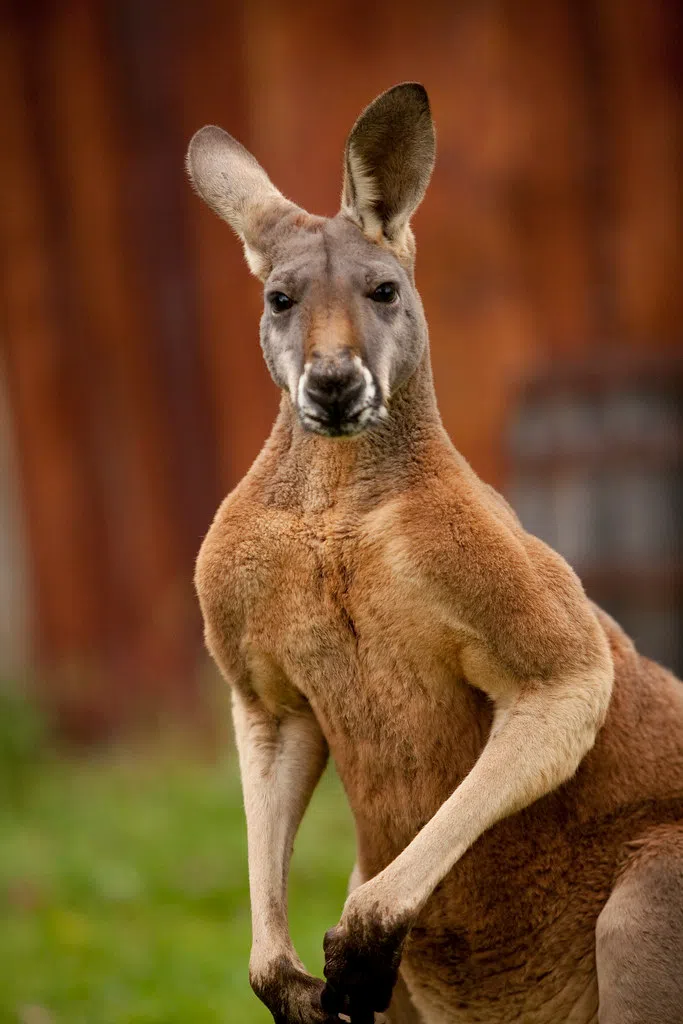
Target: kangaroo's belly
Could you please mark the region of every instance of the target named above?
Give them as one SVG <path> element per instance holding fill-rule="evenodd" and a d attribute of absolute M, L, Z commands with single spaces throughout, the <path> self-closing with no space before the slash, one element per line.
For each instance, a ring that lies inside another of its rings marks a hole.
<path fill-rule="evenodd" d="M 414 1000 L 427 1024 L 473 1024 L 477 1022 L 499 1024 L 588 1024 L 597 1018 L 597 990 L 594 954 L 595 921 L 609 894 L 614 858 L 595 834 L 583 836 L 579 828 L 561 826 L 559 805 L 544 808 L 549 820 L 554 818 L 560 834 L 528 835 L 535 823 L 531 814 L 495 827 L 472 848 L 438 888 L 411 933 L 403 960 L 403 971 Z"/>
<path fill-rule="evenodd" d="M 411 931 L 404 954 L 402 970 L 425 1024 L 513 1024 L 590 1024 L 597 1019 L 597 982 L 595 966 L 595 930 L 597 919 L 612 890 L 615 875 L 627 849 L 657 823 L 682 820 L 683 797 L 645 798 L 637 803 L 590 817 L 580 811 L 591 774 L 589 766 L 582 766 L 575 780 L 487 831 L 459 861 L 435 891 Z"/>
<path fill-rule="evenodd" d="M 403 974 L 423 1024 L 598 1024 L 598 989 L 593 954 L 582 960 L 569 959 L 548 976 L 531 985 L 524 970 L 511 971 L 507 976 L 502 994 L 489 985 L 490 997 L 486 997 L 487 985 L 480 982 L 478 993 L 471 995 L 455 990 L 434 973 L 428 976 L 413 968 L 409 961 L 404 964 Z"/>
<path fill-rule="evenodd" d="M 482 836 L 454 867 L 430 899 L 409 936 L 401 967 L 416 1005 L 427 1024 L 590 1024 L 597 1020 L 598 997 L 595 964 L 595 923 L 608 897 L 624 842 L 638 832 L 643 824 L 627 816 L 582 822 L 573 813 L 571 791 L 553 793 L 519 814 L 499 823 Z"/>

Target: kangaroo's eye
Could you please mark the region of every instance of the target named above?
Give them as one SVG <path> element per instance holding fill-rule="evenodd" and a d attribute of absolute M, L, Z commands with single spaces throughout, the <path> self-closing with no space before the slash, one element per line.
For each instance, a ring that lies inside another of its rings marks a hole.
<path fill-rule="evenodd" d="M 398 292 L 395 286 L 390 282 L 384 282 L 377 286 L 377 288 L 368 296 L 375 302 L 387 304 L 394 302 L 398 296 Z"/>
<path fill-rule="evenodd" d="M 268 300 L 272 310 L 275 313 L 281 313 L 291 308 L 294 304 L 294 300 L 293 300 L 283 292 L 276 291 L 268 295 Z"/>

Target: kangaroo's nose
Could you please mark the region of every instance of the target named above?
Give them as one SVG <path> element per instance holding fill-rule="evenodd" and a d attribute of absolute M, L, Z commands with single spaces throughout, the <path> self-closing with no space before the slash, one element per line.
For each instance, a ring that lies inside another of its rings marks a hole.
<path fill-rule="evenodd" d="M 308 405 L 313 407 L 314 414 L 330 425 L 342 425 L 348 417 L 353 415 L 364 394 L 366 383 L 364 376 L 350 360 L 342 363 L 334 363 L 314 362 L 308 372 L 305 384 L 305 393 Z"/>

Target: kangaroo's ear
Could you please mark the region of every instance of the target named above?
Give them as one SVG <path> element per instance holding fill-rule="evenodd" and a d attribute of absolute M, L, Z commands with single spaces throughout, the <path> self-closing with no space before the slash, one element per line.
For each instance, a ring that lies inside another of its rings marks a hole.
<path fill-rule="evenodd" d="M 424 196 L 432 171 L 435 155 L 435 134 L 426 90 L 419 83 L 405 83 L 392 88 L 375 99 L 361 114 L 351 132 L 346 144 L 342 212 L 356 223 L 368 238 L 387 246 L 404 262 L 411 262 L 414 254 L 414 241 L 409 225 L 410 218 Z"/>
<path fill-rule="evenodd" d="M 268 275 L 272 267 L 271 251 L 276 239 L 278 223 L 290 212 L 301 212 L 276 189 L 259 163 L 238 141 L 217 126 L 206 126 L 196 133 L 189 144 L 186 160 L 188 174 L 198 193 L 214 211 L 230 225 L 243 242 L 246 260 L 252 272 L 263 281 Z"/>

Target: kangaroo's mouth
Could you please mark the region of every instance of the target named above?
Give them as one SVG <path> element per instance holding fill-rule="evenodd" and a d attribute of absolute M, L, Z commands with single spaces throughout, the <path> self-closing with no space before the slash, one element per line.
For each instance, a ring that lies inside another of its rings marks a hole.
<path fill-rule="evenodd" d="M 321 414 L 299 408 L 299 418 L 304 430 L 330 437 L 348 437 L 358 435 L 374 427 L 389 414 L 383 404 L 367 404 L 358 410 L 342 418 L 333 414 Z"/>
<path fill-rule="evenodd" d="M 296 403 L 300 422 L 305 430 L 331 437 L 347 437 L 359 434 L 371 428 L 387 415 L 379 382 L 362 360 L 357 356 L 352 359 L 330 361 L 326 363 L 311 361 L 306 364 L 298 382 Z"/>

